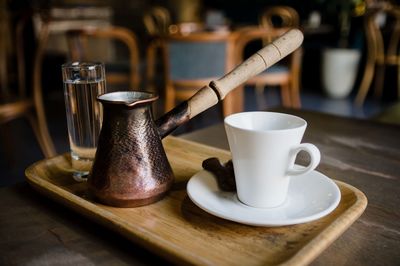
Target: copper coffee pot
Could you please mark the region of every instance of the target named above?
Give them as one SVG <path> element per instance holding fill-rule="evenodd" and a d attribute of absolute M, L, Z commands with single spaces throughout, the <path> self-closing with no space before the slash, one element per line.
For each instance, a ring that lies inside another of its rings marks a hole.
<path fill-rule="evenodd" d="M 188 121 L 195 116 L 213 106 L 223 99 L 230 91 L 277 62 L 300 46 L 303 40 L 301 31 L 292 29 L 279 38 L 256 53 L 233 70 L 221 78 L 200 89 L 194 96 L 179 105 L 156 121 L 152 118 L 151 105 L 158 97 L 153 93 L 134 91 L 114 92 L 101 95 L 97 98 L 103 105 L 103 122 L 93 166 L 88 182 L 90 190 L 99 201 L 109 205 L 121 207 L 133 207 L 150 204 L 162 198 L 172 185 L 174 178 L 171 167 L 167 159 L 161 140 L 180 125 Z"/>

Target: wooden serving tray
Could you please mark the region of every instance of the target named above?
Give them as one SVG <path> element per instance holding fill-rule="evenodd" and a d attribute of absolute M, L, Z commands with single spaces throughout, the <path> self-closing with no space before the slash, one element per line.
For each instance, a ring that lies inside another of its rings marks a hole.
<path fill-rule="evenodd" d="M 169 137 L 164 140 L 164 145 L 176 177 L 176 181 L 171 191 L 163 200 L 151 205 L 135 208 L 118 208 L 106 206 L 93 201 L 86 189 L 86 183 L 78 183 L 74 181 L 71 175 L 70 155 L 57 156 L 51 159 L 39 161 L 31 166 L 26 170 L 27 179 L 32 186 L 39 191 L 71 208 L 93 220 L 111 228 L 124 236 L 158 254 L 176 263 L 219 265 L 274 265 L 283 263 L 300 265 L 309 263 L 315 258 L 348 228 L 363 212 L 367 204 L 367 200 L 364 194 L 356 188 L 342 182 L 336 181 L 342 193 L 341 201 L 338 207 L 329 215 L 314 222 L 292 226 L 270 228 L 247 226 L 215 217 L 205 212 L 193 204 L 186 194 L 186 184 L 189 178 L 201 169 L 202 160 L 211 157 L 218 157 L 223 161 L 227 161 L 231 157 L 229 152 L 178 138 Z"/>

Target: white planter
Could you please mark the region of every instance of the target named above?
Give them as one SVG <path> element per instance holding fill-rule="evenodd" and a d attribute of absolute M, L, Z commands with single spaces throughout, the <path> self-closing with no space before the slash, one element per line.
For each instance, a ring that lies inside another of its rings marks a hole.
<path fill-rule="evenodd" d="M 354 49 L 326 49 L 323 53 L 322 62 L 323 66 L 322 73 L 322 78 L 323 86 L 324 90 L 328 96 L 339 99 L 347 97 L 350 93 L 353 88 L 354 84 L 356 78 L 361 55 L 361 51 Z"/>

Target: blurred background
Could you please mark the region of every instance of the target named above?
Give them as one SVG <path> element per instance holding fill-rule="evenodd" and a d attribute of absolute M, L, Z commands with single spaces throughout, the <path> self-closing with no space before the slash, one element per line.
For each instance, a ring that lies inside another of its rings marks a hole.
<path fill-rule="evenodd" d="M 0 168 L 0 185 L 14 184 L 24 179 L 24 169 L 36 161 L 69 151 L 61 69 L 62 63 L 79 60 L 106 62 L 107 90 L 145 90 L 155 92 L 161 96 L 154 108 L 154 116 L 157 117 L 191 95 L 198 89 L 224 74 L 264 45 L 291 28 L 300 28 L 305 37 L 302 47 L 282 62 L 251 80 L 241 87 L 227 100 L 208 110 L 174 132 L 177 135 L 222 122 L 223 117 L 233 112 L 256 110 L 272 110 L 278 107 L 297 108 L 386 123 L 396 127 L 400 122 L 400 106 L 398 102 L 400 87 L 400 61 L 398 45 L 400 34 L 400 12 L 397 1 L 337 0 L 290 1 L 248 0 L 227 1 L 223 0 L 129 0 L 84 0 L 54 1 L 0 0 Z"/>

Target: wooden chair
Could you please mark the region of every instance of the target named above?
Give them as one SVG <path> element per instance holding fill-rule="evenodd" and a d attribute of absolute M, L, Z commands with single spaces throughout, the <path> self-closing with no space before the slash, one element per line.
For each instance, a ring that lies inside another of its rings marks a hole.
<path fill-rule="evenodd" d="M 299 91 L 302 50 L 303 49 L 299 48 L 287 58 L 246 82 L 246 84 L 255 86 L 258 97 L 263 97 L 263 94 L 265 86 L 279 86 L 281 90 L 282 102 L 283 106 L 288 107 L 301 108 L 301 103 Z M 297 12 L 293 8 L 286 6 L 275 6 L 267 9 L 259 16 L 259 29 L 253 28 L 248 28 L 241 31 L 237 47 L 238 54 L 243 56 L 244 50 L 249 43 L 260 39 L 265 45 L 291 28 L 295 28 L 299 27 L 299 17 Z M 239 62 L 243 59 L 239 57 Z"/>
<path fill-rule="evenodd" d="M 163 39 L 162 46 L 164 58 L 165 72 L 165 80 L 166 82 L 165 89 L 166 98 L 165 105 L 166 112 L 174 107 L 177 101 L 186 100 L 191 96 L 199 89 L 213 80 L 220 77 L 233 68 L 235 35 L 228 33 L 217 33 L 203 32 L 186 35 L 177 34 L 168 36 Z M 226 97 L 222 103 L 223 115 L 225 116 L 231 113 L 241 111 L 243 107 L 242 91 L 237 89 Z"/>
<path fill-rule="evenodd" d="M 29 94 L 26 89 L 32 86 L 26 85 L 25 72 L 24 45 L 23 33 L 25 26 L 31 17 L 32 16 L 26 15 L 17 23 L 16 30 L 16 50 L 18 78 L 18 90 L 10 90 L 8 94 L 0 94 L 1 99 L 0 108 L 0 124 L 4 124 L 14 119 L 21 118 L 26 118 L 29 122 L 31 126 L 42 151 L 45 157 L 49 158 L 56 155 L 54 146 L 48 130 L 42 98 L 41 87 L 37 86 L 38 78 L 39 80 L 38 73 L 36 68 L 39 64 L 40 58 L 42 55 L 42 47 L 39 45 L 35 54 L 33 70 L 33 93 Z M 46 38 L 45 34 L 40 34 L 39 39 Z M 6 52 L 2 49 L 0 49 L 2 53 Z M 4 59 L 3 54 L 0 57 Z"/>
<path fill-rule="evenodd" d="M 116 90 L 120 89 L 125 90 L 138 90 L 140 85 L 139 68 L 139 55 L 136 35 L 128 29 L 123 27 L 109 26 L 111 27 L 99 28 L 86 28 L 70 30 L 67 31 L 67 38 L 71 59 L 73 61 L 99 61 L 91 54 L 90 41 L 93 41 L 92 45 L 96 43 L 96 40 L 103 39 L 120 42 L 126 46 L 129 52 L 129 60 L 117 60 L 110 62 L 105 62 L 107 86 L 108 91 Z"/>
<path fill-rule="evenodd" d="M 375 96 L 381 97 L 384 83 L 385 71 L 386 66 L 396 66 L 398 70 L 398 82 L 397 86 L 398 92 L 398 97 L 400 97 L 400 60 L 399 51 L 400 29 L 400 7 L 386 4 L 377 8 L 369 9 L 366 13 L 364 20 L 364 25 L 366 34 L 367 52 L 367 59 L 363 76 L 355 101 L 358 106 L 362 106 L 370 88 L 373 80 L 375 77 Z M 376 20 L 380 14 L 385 14 L 387 17 L 387 22 L 390 18 L 393 20 L 391 33 L 388 44 L 385 44 L 385 39 L 383 35 L 382 30 L 377 23 Z"/>
<path fill-rule="evenodd" d="M 169 10 L 160 6 L 154 6 L 145 13 L 143 17 L 143 21 L 149 38 L 149 41 L 146 47 L 146 73 L 147 89 L 151 91 L 157 91 L 155 83 L 155 76 L 156 68 L 163 63 L 156 59 L 159 53 L 164 58 L 162 47 L 162 39 L 171 34 L 187 34 L 204 29 L 204 25 L 200 23 L 187 23 L 173 24 Z"/>
<path fill-rule="evenodd" d="M 145 72 L 147 90 L 152 91 L 157 91 L 155 83 L 155 70 L 162 60 L 157 60 L 157 54 L 162 53 L 161 46 L 161 39 L 165 36 L 169 35 L 169 27 L 172 23 L 171 21 L 170 12 L 166 8 L 159 6 L 154 6 L 146 12 L 143 17 L 143 22 L 149 38 L 148 43 L 146 46 L 146 74 Z"/>

